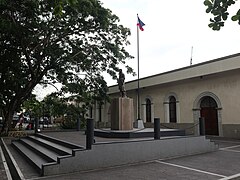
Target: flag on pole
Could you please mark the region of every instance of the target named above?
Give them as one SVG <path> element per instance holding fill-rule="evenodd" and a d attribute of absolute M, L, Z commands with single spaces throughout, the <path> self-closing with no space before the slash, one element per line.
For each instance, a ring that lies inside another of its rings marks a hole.
<path fill-rule="evenodd" d="M 144 31 L 143 27 L 145 24 L 141 21 L 139 17 L 137 15 L 138 20 L 137 25 L 141 31 Z"/>

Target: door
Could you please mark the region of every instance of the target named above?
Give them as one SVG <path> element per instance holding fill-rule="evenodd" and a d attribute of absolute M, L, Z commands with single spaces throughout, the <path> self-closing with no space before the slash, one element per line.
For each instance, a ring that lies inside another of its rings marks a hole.
<path fill-rule="evenodd" d="M 217 112 L 216 108 L 210 107 L 204 107 L 202 108 L 201 109 L 201 117 L 204 117 L 205 119 L 205 129 L 206 135 L 219 135 L 218 132 L 218 127 Z"/>
<path fill-rule="evenodd" d="M 217 105 L 214 99 L 208 96 L 206 98 L 205 96 L 201 102 L 201 117 L 204 117 L 205 119 L 205 129 L 206 135 L 219 135 L 218 126 L 217 106 Z"/>

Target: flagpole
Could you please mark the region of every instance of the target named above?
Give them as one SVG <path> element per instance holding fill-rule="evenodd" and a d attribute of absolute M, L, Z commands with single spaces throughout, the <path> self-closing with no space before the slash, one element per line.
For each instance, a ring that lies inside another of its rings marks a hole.
<path fill-rule="evenodd" d="M 138 73 L 137 88 L 137 97 L 138 101 L 137 99 L 138 103 L 137 105 L 138 107 L 138 113 L 137 120 L 140 120 L 140 95 L 139 80 L 140 76 L 139 75 L 139 29 L 137 25 L 137 57 L 138 69 Z M 137 15 L 138 17 L 138 14 Z"/>
<path fill-rule="evenodd" d="M 192 65 L 192 61 L 193 49 L 193 45 L 191 48 L 191 54 L 190 63 L 190 67 Z"/>

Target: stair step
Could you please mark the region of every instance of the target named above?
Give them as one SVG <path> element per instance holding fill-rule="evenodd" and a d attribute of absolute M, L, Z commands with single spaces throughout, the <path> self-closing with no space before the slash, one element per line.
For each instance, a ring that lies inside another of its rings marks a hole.
<path fill-rule="evenodd" d="M 33 141 L 30 140 L 32 139 L 26 138 L 21 138 L 20 141 L 21 141 L 29 147 L 30 147 L 30 149 L 34 151 L 40 155 L 40 156 L 45 155 L 43 156 L 47 156 L 47 158 L 51 161 L 57 161 L 57 157 L 62 155 L 52 150 Z"/>
<path fill-rule="evenodd" d="M 55 143 L 56 143 L 65 147 L 67 147 L 71 149 L 85 149 L 85 147 L 72 143 L 62 140 L 46 135 L 40 133 L 36 133 L 38 134 L 35 134 L 35 136 L 39 137 L 52 142 Z"/>
<path fill-rule="evenodd" d="M 29 163 L 33 164 L 33 165 L 41 175 L 44 175 L 44 168 L 49 167 L 50 169 L 50 166 L 55 165 L 61 162 L 60 159 L 62 158 L 66 158 L 74 156 L 76 150 L 80 150 L 85 149 L 85 148 L 76 144 L 50 137 L 45 135 L 40 134 L 37 134 L 29 136 L 12 141 L 12 145 Z"/>
<path fill-rule="evenodd" d="M 17 151 L 21 153 L 21 154 L 25 156 L 25 158 L 33 164 L 37 169 L 41 174 L 42 172 L 42 164 L 45 164 L 55 162 L 53 161 L 49 161 L 44 158 L 37 153 L 33 151 L 27 147 L 22 143 L 20 142 L 22 141 L 13 141 L 12 143 L 13 147 L 17 149 Z"/>
<path fill-rule="evenodd" d="M 57 152 L 58 150 L 58 153 L 62 152 L 61 155 L 68 155 L 72 154 L 72 149 L 56 143 L 50 141 L 42 138 L 40 137 L 34 136 L 30 136 L 27 138 L 29 138 L 40 144 L 45 146 L 49 146 L 53 147 Z"/>

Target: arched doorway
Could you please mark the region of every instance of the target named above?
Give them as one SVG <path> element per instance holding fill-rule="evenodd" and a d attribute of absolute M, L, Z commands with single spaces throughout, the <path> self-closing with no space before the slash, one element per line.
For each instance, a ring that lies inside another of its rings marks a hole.
<path fill-rule="evenodd" d="M 215 100 L 211 97 L 210 96 L 206 96 L 201 99 L 200 108 L 200 115 L 205 118 L 205 127 L 206 135 L 219 135 L 218 122 L 217 104 Z"/>
<path fill-rule="evenodd" d="M 152 112 L 151 107 L 151 101 L 148 97 L 146 100 L 146 122 L 151 122 L 151 110 Z"/>

